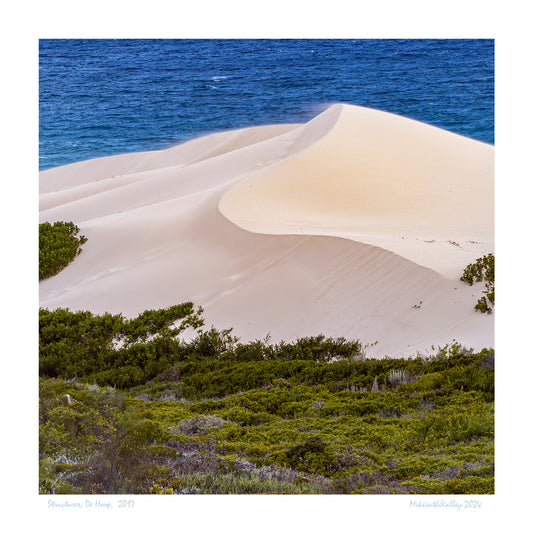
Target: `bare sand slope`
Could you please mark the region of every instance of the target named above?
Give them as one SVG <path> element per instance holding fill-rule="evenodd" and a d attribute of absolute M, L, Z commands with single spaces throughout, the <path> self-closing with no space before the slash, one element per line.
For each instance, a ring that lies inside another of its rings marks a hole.
<path fill-rule="evenodd" d="M 322 138 L 305 149 L 238 182 L 222 196 L 219 209 L 228 218 L 245 229 L 261 233 L 334 235 L 385 248 L 452 278 L 457 277 L 468 262 L 493 249 L 494 201 L 494 147 L 441 129 L 391 114 L 361 107 L 338 104 L 325 113 L 338 112 L 338 118 Z"/>
<path fill-rule="evenodd" d="M 135 315 L 141 311 L 191 301 L 204 307 L 207 326 L 234 327 L 234 333 L 246 341 L 271 334 L 274 341 L 318 334 L 362 339 L 369 355 L 407 355 L 455 340 L 476 348 L 493 345 L 493 319 L 472 309 L 480 291 L 457 280 L 464 265 L 492 249 L 492 147 L 408 119 L 352 106 L 335 105 L 304 125 L 265 126 L 210 135 L 167 150 L 101 158 L 40 172 L 40 221 L 72 220 L 88 238 L 82 253 L 61 274 L 40 283 L 40 305 Z"/>

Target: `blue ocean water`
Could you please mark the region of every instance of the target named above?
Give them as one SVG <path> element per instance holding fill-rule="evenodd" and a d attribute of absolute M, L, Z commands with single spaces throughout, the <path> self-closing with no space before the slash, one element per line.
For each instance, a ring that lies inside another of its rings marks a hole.
<path fill-rule="evenodd" d="M 341 102 L 381 109 L 426 122 L 487 143 L 494 143 L 494 40 L 337 40 L 166 40 L 151 40 L 41 40 L 39 47 L 39 154 L 40 170 L 92 158 L 122 153 L 166 148 L 206 133 L 263 124 L 306 122 L 332 103 Z"/>

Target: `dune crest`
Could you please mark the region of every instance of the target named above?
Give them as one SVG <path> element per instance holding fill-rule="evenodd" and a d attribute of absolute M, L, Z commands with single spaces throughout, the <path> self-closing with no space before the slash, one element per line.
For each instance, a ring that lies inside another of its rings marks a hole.
<path fill-rule="evenodd" d="M 88 239 L 81 254 L 61 273 L 40 283 L 40 305 L 135 315 L 145 309 L 163 307 L 189 300 L 204 307 L 206 322 L 220 328 L 234 327 L 234 333 L 247 341 L 270 334 L 275 341 L 320 334 L 358 339 L 368 345 L 368 355 L 407 355 L 455 340 L 476 348 L 493 345 L 493 318 L 473 311 L 479 290 L 457 280 L 466 264 L 493 249 L 493 147 L 421 123 L 378 111 L 338 103 L 305 124 L 262 126 L 213 134 L 165 150 L 105 157 L 40 172 L 40 221 L 70 220 L 77 224 Z"/>
<path fill-rule="evenodd" d="M 248 231 L 277 234 L 308 234 L 338 236 L 384 248 L 454 279 L 465 265 L 481 255 L 493 250 L 494 198 L 494 147 L 420 122 L 392 114 L 360 107 L 337 104 L 338 116 L 336 122 L 312 145 L 235 183 L 221 198 L 219 208 L 227 218 Z M 309 122 L 308 129 L 317 127 Z"/>

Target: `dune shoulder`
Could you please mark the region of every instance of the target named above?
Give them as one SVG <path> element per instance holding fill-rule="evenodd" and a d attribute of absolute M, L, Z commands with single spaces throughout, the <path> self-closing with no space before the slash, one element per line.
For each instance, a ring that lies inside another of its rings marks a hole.
<path fill-rule="evenodd" d="M 463 268 L 478 257 L 493 251 L 493 147 L 410 119 L 361 107 L 336 104 L 305 124 L 262 126 L 208 135 L 166 150 L 106 157 L 44 171 L 40 175 L 40 221 L 72 220 L 88 239 L 81 254 L 63 272 L 40 283 L 40 306 L 54 308 L 63 307 L 136 316 L 141 311 L 191 301 L 204 308 L 206 321 L 220 327 L 234 327 L 235 334 L 245 339 L 271 337 L 286 340 L 317 334 L 361 339 L 375 355 L 403 355 L 455 340 L 476 348 L 493 345 L 493 318 L 474 312 L 476 290 L 458 280 Z"/>

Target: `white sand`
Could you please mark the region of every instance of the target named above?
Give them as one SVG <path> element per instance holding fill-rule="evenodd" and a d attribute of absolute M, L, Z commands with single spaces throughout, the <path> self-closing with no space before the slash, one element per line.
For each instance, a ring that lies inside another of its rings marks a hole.
<path fill-rule="evenodd" d="M 230 327 L 244 340 L 262 338 L 270 332 L 274 341 L 319 334 L 359 339 L 369 345 L 367 355 L 411 355 L 454 341 L 477 348 L 493 345 L 493 317 L 473 311 L 482 287 L 470 287 L 458 279 L 465 265 L 493 249 L 493 147 L 410 119 L 355 106 L 334 105 L 306 124 L 255 127 L 206 136 L 167 150 L 107 157 L 40 172 L 40 221 L 71 220 L 89 237 L 80 256 L 60 274 L 40 283 L 40 305 L 135 315 L 141 311 L 191 301 L 205 308 L 206 326 Z"/>

